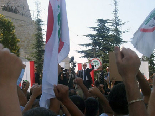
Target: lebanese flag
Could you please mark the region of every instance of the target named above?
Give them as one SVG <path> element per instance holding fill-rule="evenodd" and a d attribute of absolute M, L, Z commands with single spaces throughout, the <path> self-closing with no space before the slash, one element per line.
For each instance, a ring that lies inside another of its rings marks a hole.
<path fill-rule="evenodd" d="M 69 33 L 68 23 L 67 18 L 66 5 L 65 0 L 51 0 L 49 1 L 48 18 L 47 29 L 46 42 L 44 60 L 43 71 L 42 90 L 42 95 L 40 101 L 40 107 L 44 107 L 48 108 L 50 104 L 50 98 L 54 98 L 55 97 L 54 90 L 53 92 L 54 85 L 57 85 L 58 81 L 58 63 L 59 63 L 68 56 L 69 50 L 70 50 Z"/>
<path fill-rule="evenodd" d="M 22 73 L 18 79 L 17 82 L 19 83 L 17 85 L 21 86 L 21 85 L 24 79 L 25 80 L 29 81 L 30 84 L 29 91 L 31 86 L 32 87 L 35 82 L 35 76 L 34 65 L 34 61 L 27 61 L 22 63 L 26 65 L 25 70 L 21 70 L 24 71 L 20 73 Z"/>
<path fill-rule="evenodd" d="M 150 57 L 150 56 L 153 52 L 155 48 L 155 10 L 154 8 L 151 12 L 146 18 L 139 28 L 134 35 L 133 39 L 132 37 L 132 42 L 131 42 L 136 49 L 145 56 Z"/>

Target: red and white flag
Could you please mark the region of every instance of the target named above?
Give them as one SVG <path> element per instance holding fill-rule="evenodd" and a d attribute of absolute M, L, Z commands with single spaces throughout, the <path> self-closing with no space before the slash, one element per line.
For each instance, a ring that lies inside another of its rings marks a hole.
<path fill-rule="evenodd" d="M 23 64 L 27 65 L 26 66 L 24 70 L 23 68 L 20 76 L 17 81 L 17 85 L 21 86 L 23 81 L 26 80 L 30 83 L 30 86 L 28 90 L 30 91 L 30 87 L 32 87 L 32 86 L 35 82 L 35 76 L 34 65 L 34 61 L 23 61 Z"/>
<path fill-rule="evenodd" d="M 135 48 L 141 53 L 145 56 L 150 57 L 150 56 L 153 52 L 153 51 L 155 48 L 155 9 L 152 10 L 154 11 L 152 11 L 141 25 L 134 35 L 134 37 L 132 39 L 132 43 Z"/>
<path fill-rule="evenodd" d="M 28 62 L 24 62 L 22 63 L 26 65 L 24 74 L 22 80 L 22 81 L 25 80 L 29 81 L 30 85 L 31 88 L 32 86 L 35 82 L 35 76 L 34 65 L 34 61 L 30 61 Z"/>
<path fill-rule="evenodd" d="M 40 101 L 40 106 L 48 108 L 50 104 L 50 98 L 54 98 L 55 97 L 54 90 L 53 92 L 54 85 L 57 85 L 58 81 L 58 63 L 60 63 L 63 59 L 67 57 L 70 49 L 69 35 L 69 31 L 67 18 L 66 5 L 65 0 L 51 0 L 49 1 L 48 18 L 47 29 L 46 42 L 44 60 L 43 72 L 42 89 L 42 95 Z"/>

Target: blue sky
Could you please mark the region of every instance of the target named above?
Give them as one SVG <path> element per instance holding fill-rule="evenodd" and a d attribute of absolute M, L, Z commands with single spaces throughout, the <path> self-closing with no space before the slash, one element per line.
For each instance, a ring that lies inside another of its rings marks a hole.
<path fill-rule="evenodd" d="M 67 10 L 68 19 L 70 34 L 70 51 L 69 56 L 74 56 L 76 61 L 79 63 L 82 63 L 87 61 L 87 59 L 83 59 L 79 58 L 82 54 L 78 54 L 75 50 L 79 50 L 86 49 L 82 47 L 77 44 L 85 43 L 89 42 L 88 38 L 82 36 L 90 33 L 94 33 L 88 28 L 91 27 L 96 26 L 96 20 L 101 18 L 106 19 L 110 19 L 114 18 L 112 13 L 114 8 L 113 1 L 114 0 L 66 0 Z M 131 48 L 131 49 L 135 50 L 130 42 L 133 35 L 148 15 L 155 7 L 155 1 L 153 0 L 118 0 L 119 17 L 123 22 L 127 22 L 122 28 L 122 30 L 129 30 L 129 32 L 123 34 L 122 36 L 123 40 L 128 41 L 128 43 L 121 45 L 127 48 Z M 44 28 L 45 30 L 43 31 L 46 31 L 46 22 L 48 11 L 48 6 L 49 0 L 38 0 L 41 4 L 40 3 L 41 9 L 41 17 L 43 20 L 45 24 Z M 35 0 L 27 0 L 32 14 L 36 14 L 35 11 Z M 140 54 L 136 51 L 137 52 L 140 57 L 142 55 Z"/>

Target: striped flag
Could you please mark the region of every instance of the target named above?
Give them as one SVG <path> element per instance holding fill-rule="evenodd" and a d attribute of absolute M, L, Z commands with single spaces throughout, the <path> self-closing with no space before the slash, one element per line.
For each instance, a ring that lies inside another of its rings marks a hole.
<path fill-rule="evenodd" d="M 35 82 L 35 76 L 34 65 L 34 61 L 25 61 L 22 63 L 26 65 L 25 69 L 22 69 L 21 73 L 17 81 L 17 85 L 21 86 L 22 82 L 25 80 L 29 81 L 30 84 L 29 91 L 31 86 L 32 88 L 32 86 Z"/>
<path fill-rule="evenodd" d="M 145 20 L 141 25 L 134 35 L 134 37 L 132 39 L 132 43 L 135 48 L 141 53 L 145 56 L 150 57 L 150 56 L 153 52 L 153 51 L 155 48 L 155 8 L 148 16 Z"/>
<path fill-rule="evenodd" d="M 43 72 L 42 89 L 42 95 L 40 101 L 40 106 L 48 108 L 50 104 L 50 98 L 54 98 L 55 97 L 54 90 L 53 92 L 54 85 L 57 85 L 58 81 L 58 63 L 60 63 L 63 59 L 67 57 L 69 52 L 70 47 L 69 36 L 69 31 L 67 17 L 66 9 L 66 5 L 65 0 L 51 0 L 49 1 L 48 18 L 47 29 L 46 42 L 44 60 Z"/>
<path fill-rule="evenodd" d="M 21 80 L 26 80 L 30 82 L 30 87 L 32 87 L 32 86 L 35 82 L 35 76 L 34 65 L 34 61 L 30 61 L 28 62 L 24 62 L 22 63 L 26 65 L 25 70 L 25 74 L 24 72 L 23 79 Z"/>

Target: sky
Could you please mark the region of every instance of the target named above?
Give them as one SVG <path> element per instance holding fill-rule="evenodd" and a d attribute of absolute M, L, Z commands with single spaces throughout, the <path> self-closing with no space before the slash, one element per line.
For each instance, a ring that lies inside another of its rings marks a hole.
<path fill-rule="evenodd" d="M 90 42 L 89 39 L 83 36 L 94 32 L 88 27 L 94 27 L 98 24 L 96 23 L 97 19 L 112 19 L 113 17 L 113 13 L 112 13 L 114 9 L 113 0 L 66 0 L 66 5 L 68 20 L 69 31 L 70 39 L 70 50 L 69 57 L 74 56 L 75 61 L 78 63 L 82 63 L 87 62 L 87 59 L 81 58 L 79 57 L 83 56 L 75 51 L 80 50 L 87 49 L 78 45 L 79 44 L 81 44 Z M 122 21 L 127 23 L 122 27 L 122 31 L 127 30 L 129 31 L 121 35 L 124 41 L 128 42 L 120 46 L 122 46 L 128 48 L 130 48 L 135 51 L 139 56 L 140 57 L 143 55 L 136 51 L 130 42 L 133 35 L 149 14 L 155 7 L 155 0 L 118 0 L 118 6 L 119 14 L 118 12 L 119 17 Z M 48 7 L 49 0 L 38 0 L 40 3 L 40 7 L 41 13 L 40 11 L 40 16 L 44 22 L 44 34 L 46 31 L 47 21 Z M 27 0 L 29 5 L 29 6 L 33 19 L 35 19 L 36 9 L 35 0 Z"/>

